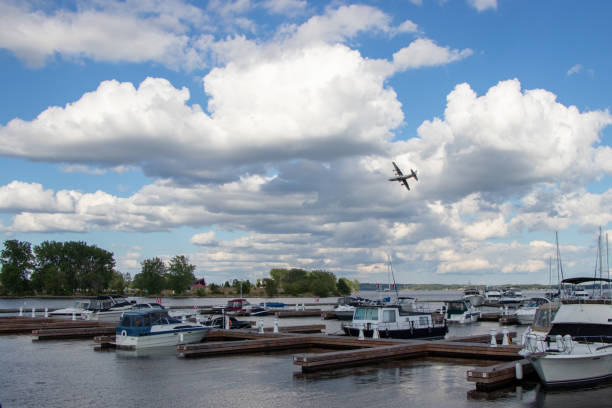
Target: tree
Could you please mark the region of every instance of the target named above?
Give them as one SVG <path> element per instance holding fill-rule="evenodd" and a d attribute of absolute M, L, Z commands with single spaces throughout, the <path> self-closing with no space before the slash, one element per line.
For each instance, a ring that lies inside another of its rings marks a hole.
<path fill-rule="evenodd" d="M 317 296 L 322 297 L 327 297 L 330 293 L 332 294 L 337 293 L 336 278 L 334 274 L 330 272 L 319 270 L 315 271 L 311 271 L 308 276 L 310 282 L 309 287 L 310 291 Z"/>
<path fill-rule="evenodd" d="M 11 240 L 4 241 L 4 248 L 1 252 L 2 271 L 0 279 L 5 292 L 19 295 L 23 294 L 29 290 L 30 283 L 29 278 L 33 270 L 34 264 L 34 259 L 30 243 L 25 241 Z"/>
<path fill-rule="evenodd" d="M 277 295 L 278 291 L 278 283 L 277 281 L 273 279 L 265 278 L 263 281 L 264 289 L 267 297 L 273 297 Z"/>
<path fill-rule="evenodd" d="M 351 293 L 351 283 L 348 279 L 344 278 L 340 278 L 338 281 L 337 285 L 338 293 L 341 295 L 350 295 Z"/>
<path fill-rule="evenodd" d="M 180 294 L 186 291 L 195 280 L 194 272 L 196 267 L 195 265 L 189 264 L 188 258 L 183 255 L 177 255 L 170 260 L 167 277 L 168 288 L 174 290 L 175 294 Z"/>
<path fill-rule="evenodd" d="M 158 257 L 146 259 L 140 264 L 142 265 L 141 272 L 134 277 L 134 286 L 144 291 L 149 294 L 159 294 L 164 289 L 165 283 L 166 266 L 162 260 Z"/>
<path fill-rule="evenodd" d="M 129 273 L 123 274 L 119 272 L 114 272 L 111 280 L 109 285 L 111 290 L 119 294 L 124 294 L 125 289 L 129 286 L 130 278 Z"/>

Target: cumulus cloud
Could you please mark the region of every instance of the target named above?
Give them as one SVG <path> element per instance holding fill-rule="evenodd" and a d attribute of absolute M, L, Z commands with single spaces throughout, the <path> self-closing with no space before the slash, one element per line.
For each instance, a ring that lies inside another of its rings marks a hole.
<path fill-rule="evenodd" d="M 472 55 L 473 51 L 469 49 L 459 50 L 451 50 L 450 47 L 441 47 L 435 44 L 431 39 L 422 38 L 414 41 L 407 47 L 405 47 L 393 54 L 393 64 L 396 70 L 400 70 L 413 69 L 431 66 L 445 65 L 452 62 L 458 61 Z"/>
<path fill-rule="evenodd" d="M 498 6 L 497 1 L 498 0 L 468 0 L 468 4 L 479 12 L 481 12 L 490 9 L 496 10 Z"/>
<path fill-rule="evenodd" d="M 205 233 L 196 234 L 191 237 L 190 242 L 195 245 L 204 246 L 211 246 L 216 245 L 218 244 L 215 238 L 215 233 L 214 231 L 210 231 Z"/>
<path fill-rule="evenodd" d="M 156 1 L 148 2 L 144 8 L 136 2 L 119 2 L 111 1 L 100 7 L 87 7 L 83 2 L 76 11 L 61 9 L 48 12 L 33 8 L 35 4 L 4 2 L 0 6 L 0 47 L 10 50 L 33 67 L 39 67 L 57 54 L 67 58 L 90 58 L 97 61 L 126 62 L 157 61 L 174 68 L 183 67 L 190 69 L 200 66 L 203 62 L 198 50 L 194 48 L 193 41 L 186 33 L 189 25 L 195 23 L 202 24 L 206 18 L 199 9 L 179 1 L 162 2 Z"/>

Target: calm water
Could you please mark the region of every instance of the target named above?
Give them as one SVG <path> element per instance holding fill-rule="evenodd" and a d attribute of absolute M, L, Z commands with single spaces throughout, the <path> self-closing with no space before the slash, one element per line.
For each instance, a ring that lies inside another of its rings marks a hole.
<path fill-rule="evenodd" d="M 588 389 L 561 391 L 547 391 L 533 383 L 492 393 L 474 393 L 474 385 L 466 380 L 466 371 L 472 367 L 492 363 L 484 361 L 430 358 L 406 360 L 370 366 L 304 374 L 292 362 L 292 355 L 313 350 L 200 359 L 181 359 L 176 357 L 174 349 L 146 353 L 129 351 L 95 352 L 90 341 L 56 341 L 32 342 L 29 336 L 2 336 L 0 340 L 0 403 L 3 408 L 16 407 L 240 407 L 392 407 L 608 407 L 612 406 L 612 383 Z M 496 323 L 481 322 L 472 325 L 451 327 L 451 335 L 488 333 L 489 329 L 498 327 Z M 337 331 L 341 325 L 336 320 L 304 319 L 280 320 L 281 325 L 326 323 L 328 334 Z M 22 300 L 4 301 L 0 308 L 18 308 Z M 71 304 L 71 300 L 65 300 L 53 308 Z M 265 317 L 265 325 L 271 325 L 271 318 Z M 186 304 L 183 298 L 178 304 Z"/>

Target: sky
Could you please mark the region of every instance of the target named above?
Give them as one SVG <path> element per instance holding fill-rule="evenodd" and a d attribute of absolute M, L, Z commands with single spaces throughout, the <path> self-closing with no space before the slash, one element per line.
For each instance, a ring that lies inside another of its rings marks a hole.
<path fill-rule="evenodd" d="M 452 0 L 320 1 L 294 0 L 162 0 L 24 1 L 0 0 L 0 229 L 4 239 L 20 239 L 36 245 L 44 241 L 83 241 L 114 252 L 119 272 L 137 274 L 144 258 L 186 255 L 208 282 L 269 277 L 270 268 L 322 269 L 361 282 L 388 282 L 391 261 L 397 283 L 546 284 L 556 282 L 555 237 L 557 231 L 564 276 L 592 276 L 596 271 L 599 228 L 603 228 L 603 270 L 607 274 L 606 234 L 612 220 L 612 115 L 610 111 L 612 53 L 610 49 L 612 4 L 607 1 Z M 392 181 L 394 160 L 403 171 L 417 170 L 419 180 L 409 179 L 411 191 Z"/>

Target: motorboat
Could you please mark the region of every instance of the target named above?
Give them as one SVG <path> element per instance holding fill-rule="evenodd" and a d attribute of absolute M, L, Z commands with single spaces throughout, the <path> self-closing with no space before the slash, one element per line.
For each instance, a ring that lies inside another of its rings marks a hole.
<path fill-rule="evenodd" d="M 484 297 L 477 288 L 465 288 L 463 298 L 470 301 L 471 304 L 476 307 L 480 306 L 484 303 L 485 299 Z"/>
<path fill-rule="evenodd" d="M 243 298 L 238 298 L 234 299 L 228 300 L 226 304 L 213 307 L 213 313 L 220 314 L 245 315 L 257 316 L 261 316 L 267 314 L 267 310 L 262 307 L 252 304 Z"/>
<path fill-rule="evenodd" d="M 121 348 L 130 348 L 137 349 L 170 346 L 175 346 L 181 344 L 196 343 L 201 341 L 206 335 L 210 328 L 199 324 L 188 323 L 172 317 L 168 314 L 168 310 L 152 308 L 138 311 L 127 311 L 123 313 L 120 323 L 116 328 L 116 334 L 115 341 L 117 346 Z"/>
<path fill-rule="evenodd" d="M 355 309 L 355 306 L 347 305 L 336 305 L 334 308 L 334 313 L 336 318 L 340 320 L 352 320 Z"/>
<path fill-rule="evenodd" d="M 498 303 L 501 305 L 517 306 L 521 304 L 524 300 L 524 298 L 521 291 L 511 288 L 506 288 L 501 294 L 499 298 Z"/>
<path fill-rule="evenodd" d="M 90 301 L 79 300 L 74 302 L 73 306 L 68 308 L 58 309 L 49 313 L 49 315 L 53 317 L 64 316 L 76 316 L 80 317 L 83 312 L 88 308 Z"/>
<path fill-rule="evenodd" d="M 464 299 L 449 301 L 445 302 L 444 312 L 445 310 L 446 320 L 450 323 L 458 323 L 462 324 L 476 322 L 480 317 L 480 311 L 473 307 L 473 306 L 468 300 Z"/>
<path fill-rule="evenodd" d="M 484 296 L 485 298 L 485 302 L 491 304 L 498 304 L 502 293 L 501 292 L 498 288 L 494 287 L 486 287 L 485 290 Z"/>
<path fill-rule="evenodd" d="M 398 338 L 402 339 L 421 338 L 442 338 L 448 331 L 448 327 L 445 320 L 435 321 L 431 313 L 408 310 L 397 303 L 396 305 L 366 305 L 356 306 L 351 323 L 343 323 L 342 328 L 345 334 L 349 336 L 360 336 L 361 332 L 366 337 L 374 337 L 377 333 L 380 338 Z"/>
<path fill-rule="evenodd" d="M 538 307 L 544 304 L 550 303 L 550 299 L 543 297 L 533 297 L 528 300 L 521 306 L 517 309 L 515 314 L 519 324 L 526 325 L 533 324 L 534 320 Z"/>
<path fill-rule="evenodd" d="M 543 338 L 529 333 L 524 346 L 521 352 L 531 363 L 543 383 L 547 386 L 578 385 L 592 383 L 612 378 L 612 344 L 603 341 L 604 337 L 581 337 L 581 341 L 576 341 L 569 335 L 557 335 L 553 337 Z"/>
<path fill-rule="evenodd" d="M 120 296 L 99 296 L 90 301 L 88 308 L 80 315 L 87 320 L 112 321 L 118 321 L 123 313 L 131 310 L 136 301 L 129 301 L 125 298 Z"/>
<path fill-rule="evenodd" d="M 550 329 L 546 335 L 530 332 L 523 336 L 523 348 L 520 353 L 528 358 L 544 384 L 548 386 L 568 385 L 579 385 L 612 378 L 612 304 L 610 300 L 603 299 L 595 300 L 588 300 L 572 298 L 561 299 Z M 611 282 L 604 278 L 570 278 L 561 282 L 575 284 L 591 281 Z"/>

